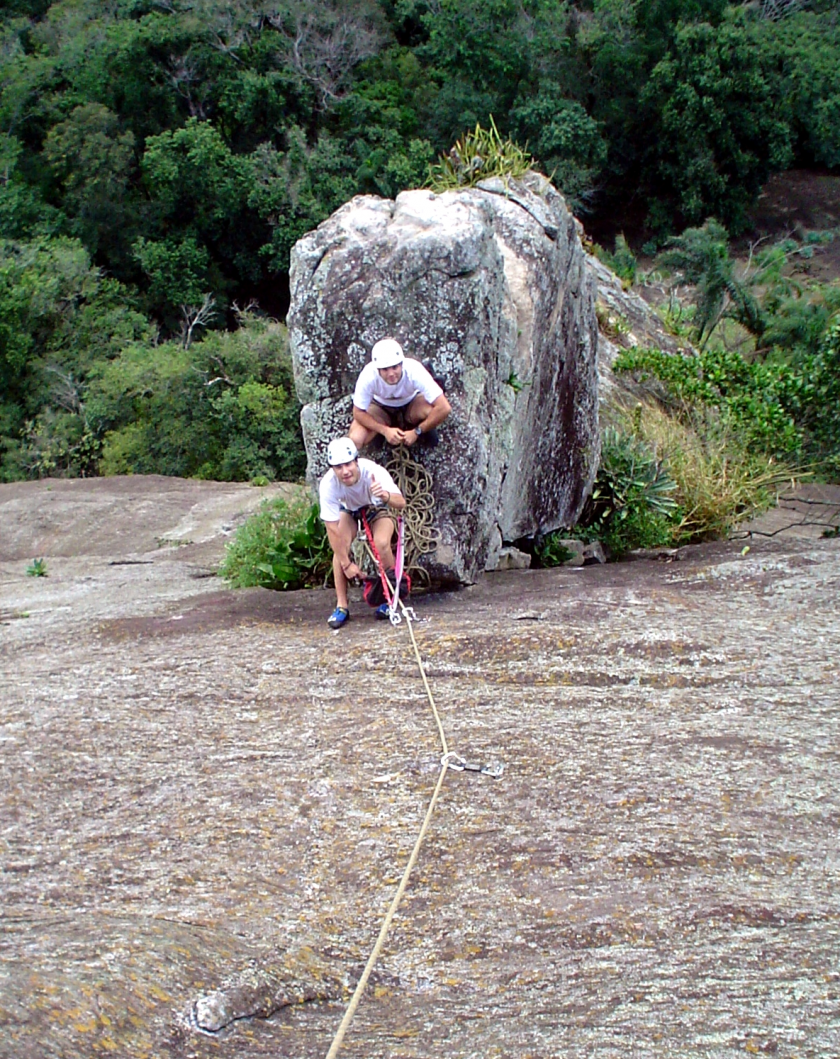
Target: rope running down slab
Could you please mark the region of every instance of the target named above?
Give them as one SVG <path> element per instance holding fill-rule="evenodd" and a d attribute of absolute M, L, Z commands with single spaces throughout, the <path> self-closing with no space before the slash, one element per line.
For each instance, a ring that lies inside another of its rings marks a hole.
<path fill-rule="evenodd" d="M 325 1059 L 335 1059 L 363 994 L 368 980 L 382 950 L 390 927 L 406 888 L 430 824 L 446 773 L 453 762 L 462 760 L 449 751 L 442 722 L 431 691 L 414 634 L 412 616 L 408 608 L 400 601 L 405 623 L 408 627 L 416 660 L 437 727 L 442 750 L 441 769 L 421 828 L 396 892 L 384 919 L 379 935 Z"/>

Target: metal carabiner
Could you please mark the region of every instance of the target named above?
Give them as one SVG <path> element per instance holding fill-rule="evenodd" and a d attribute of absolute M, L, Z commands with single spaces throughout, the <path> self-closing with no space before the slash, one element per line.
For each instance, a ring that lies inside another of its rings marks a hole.
<path fill-rule="evenodd" d="M 463 771 L 466 764 L 462 757 L 451 750 L 440 759 L 441 768 L 448 768 L 454 771 Z"/>

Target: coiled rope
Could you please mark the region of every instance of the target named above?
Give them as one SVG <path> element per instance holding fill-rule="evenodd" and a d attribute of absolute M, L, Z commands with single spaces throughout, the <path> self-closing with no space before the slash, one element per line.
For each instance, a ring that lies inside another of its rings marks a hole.
<path fill-rule="evenodd" d="M 435 550 L 439 542 L 439 534 L 434 524 L 433 476 L 423 465 L 412 459 L 407 446 L 397 445 L 385 466 L 407 502 L 401 513 L 404 525 L 404 571 L 409 575 L 413 589 L 429 587 L 430 583 L 429 571 L 418 563 L 421 557 Z M 353 542 L 352 549 L 354 561 L 370 576 L 377 576 L 376 564 L 363 536 Z"/>
<path fill-rule="evenodd" d="M 433 482 L 431 474 L 424 466 L 413 459 L 407 446 L 397 445 L 385 466 L 406 500 L 406 507 L 403 512 L 405 528 L 405 569 L 409 574 L 414 587 L 425 587 L 430 583 L 428 571 L 418 564 L 420 557 L 436 549 L 440 537 L 434 526 L 434 499 L 432 490 Z"/>

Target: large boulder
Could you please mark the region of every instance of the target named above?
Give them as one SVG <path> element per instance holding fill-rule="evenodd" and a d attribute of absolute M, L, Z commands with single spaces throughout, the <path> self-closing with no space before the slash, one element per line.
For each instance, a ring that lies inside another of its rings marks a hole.
<path fill-rule="evenodd" d="M 356 197 L 294 246 L 291 262 L 291 304 L 288 319 L 310 481 L 324 473 L 327 441 L 348 429 L 355 381 L 375 341 L 387 335 L 400 339 L 408 355 L 431 364 L 453 407 L 436 449 L 411 449 L 433 474 L 439 547 L 425 562 L 434 580 L 471 582 L 484 570 L 494 569 L 504 543 L 573 524 L 591 488 L 599 458 L 595 295 L 576 227 L 563 199 L 545 178 L 531 172 L 522 181 L 485 181 L 475 189 L 437 194 L 424 190 L 404 192 L 394 201 L 371 196 Z"/>

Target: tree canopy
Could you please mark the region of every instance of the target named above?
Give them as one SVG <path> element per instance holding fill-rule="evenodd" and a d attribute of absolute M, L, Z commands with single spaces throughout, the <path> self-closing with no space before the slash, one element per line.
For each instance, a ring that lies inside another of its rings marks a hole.
<path fill-rule="evenodd" d="M 767 176 L 790 165 L 834 167 L 840 164 L 840 21 L 833 1 L 732 3 L 717 0 L 211 0 L 8 0 L 0 12 L 0 455 L 0 476 L 20 474 L 23 439 L 62 413 L 54 395 L 58 370 L 71 378 L 80 395 L 109 375 L 98 359 L 123 361 L 125 341 L 150 343 L 160 361 L 209 296 L 215 301 L 214 328 L 236 326 L 235 306 L 253 302 L 275 317 L 285 313 L 289 254 L 294 242 L 355 193 L 395 194 L 428 181 L 431 164 L 478 123 L 516 141 L 555 182 L 585 219 L 613 216 L 630 202 L 642 203 L 649 233 L 660 241 L 712 216 L 736 235 Z M 84 342 L 74 337 L 85 319 Z"/>
<path fill-rule="evenodd" d="M 292 242 L 354 192 L 392 194 L 425 181 L 429 164 L 477 121 L 515 139 L 583 210 L 596 215 L 631 197 L 646 202 L 650 229 L 666 235 L 714 216 L 736 233 L 767 175 L 794 163 L 833 166 L 840 160 L 840 27 L 835 4 L 734 4 L 716 0 L 279 0 L 121 0 L 105 6 L 93 0 L 15 0 L 0 13 L 0 236 L 15 238 L 53 234 L 79 238 L 99 266 L 142 291 L 149 311 L 163 321 L 186 292 L 166 284 L 167 268 L 186 269 L 186 284 L 211 285 L 217 298 L 245 297 L 285 273 Z"/>

